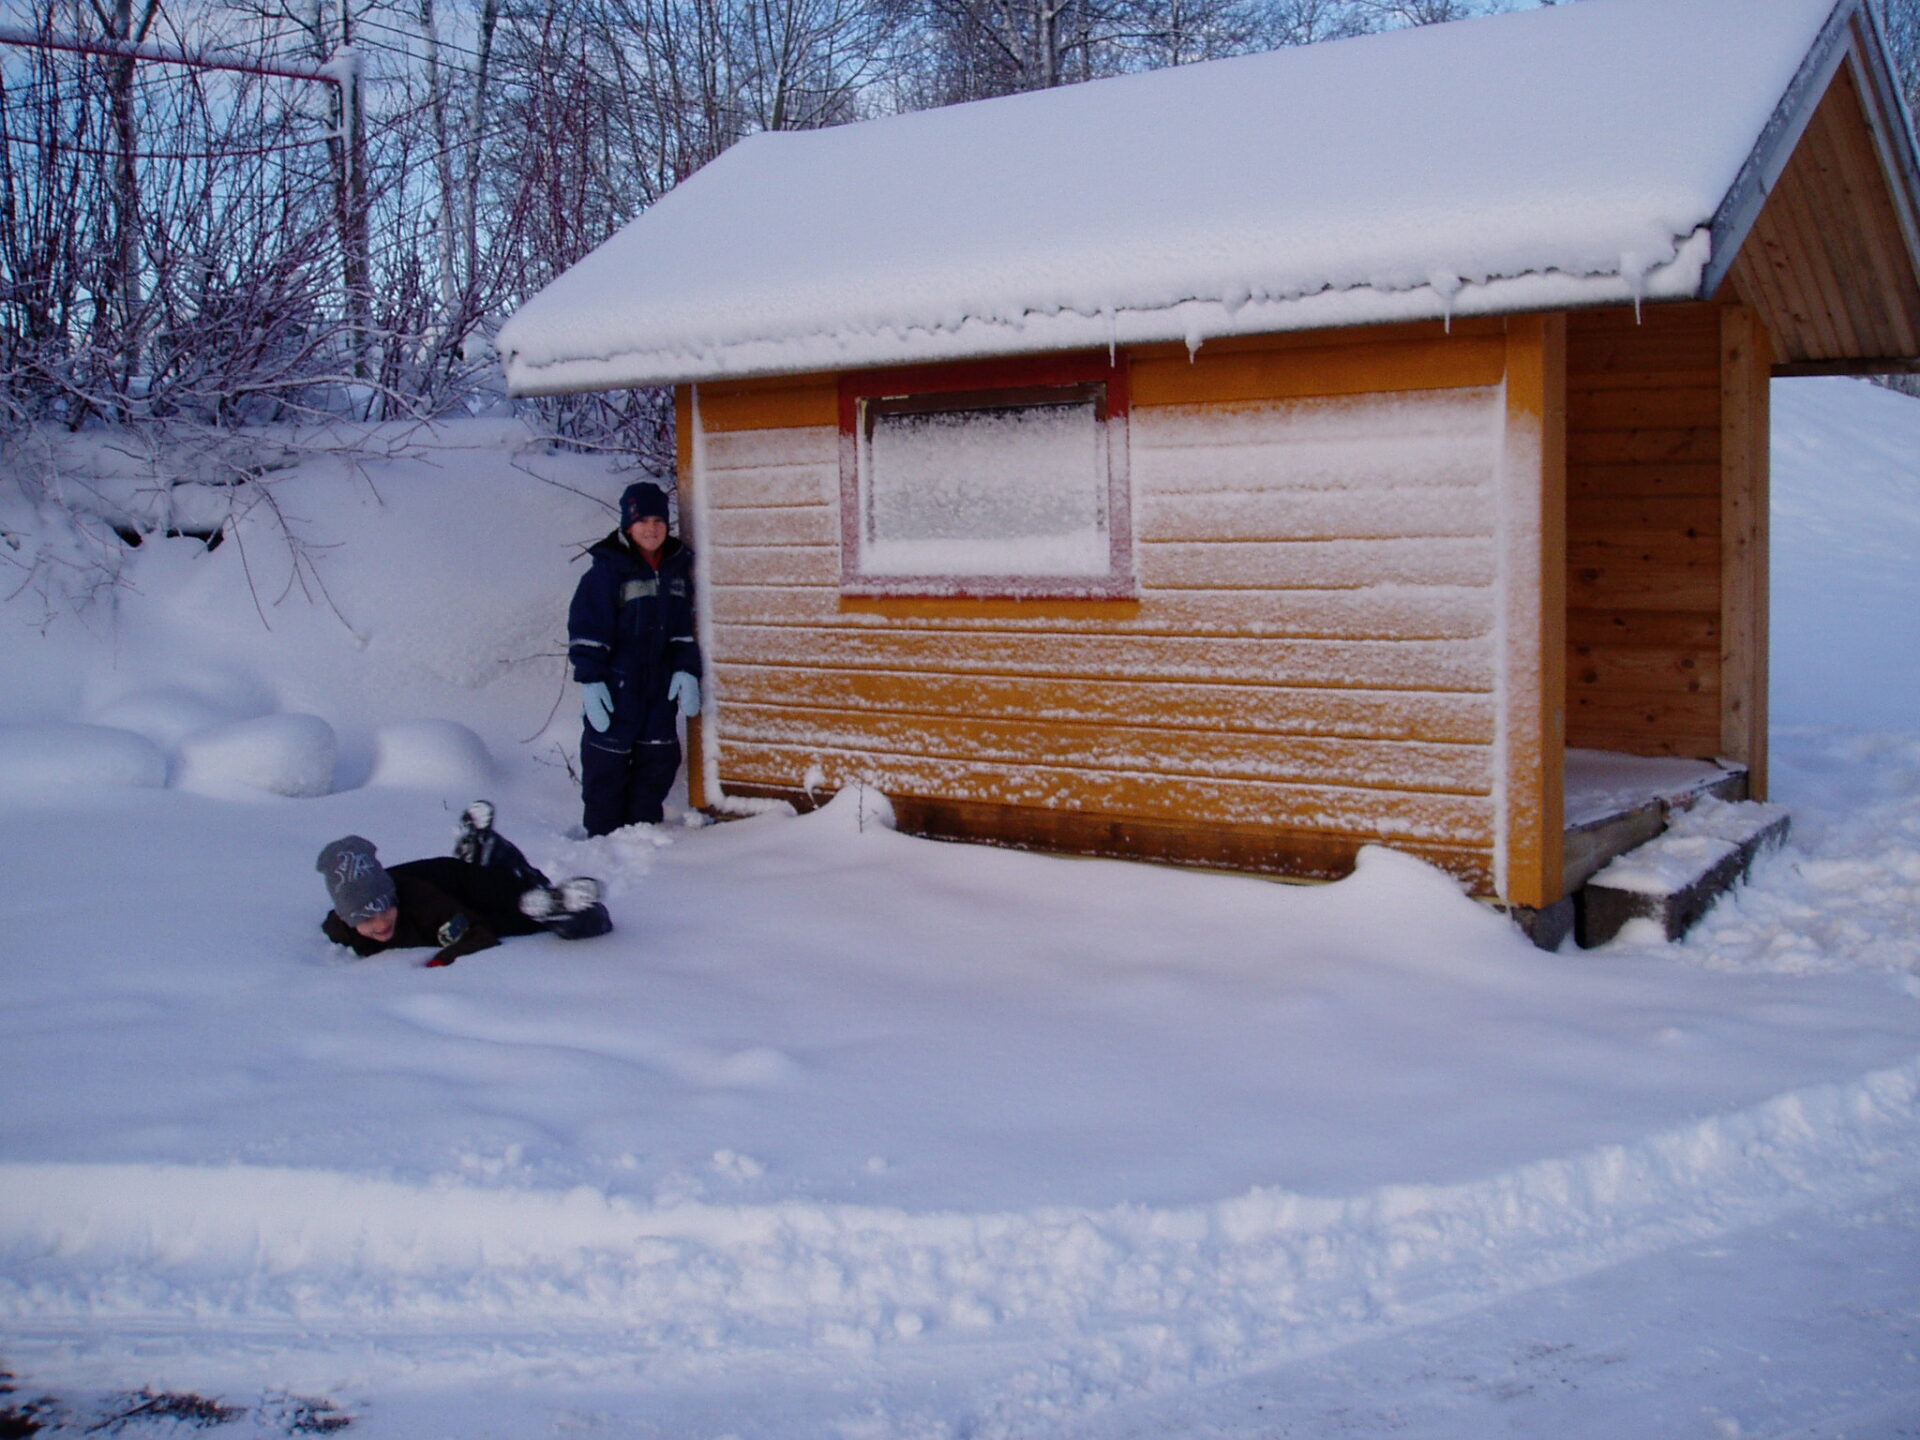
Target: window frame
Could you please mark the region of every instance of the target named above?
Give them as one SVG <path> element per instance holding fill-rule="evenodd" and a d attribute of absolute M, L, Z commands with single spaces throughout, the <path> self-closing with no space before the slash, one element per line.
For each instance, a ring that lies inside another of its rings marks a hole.
<path fill-rule="evenodd" d="M 1100 353 L 844 373 L 839 385 L 839 450 L 841 489 L 841 593 L 853 597 L 905 597 L 1111 599 L 1136 597 L 1128 452 L 1130 396 L 1125 356 Z M 1108 565 L 1105 574 L 877 574 L 864 570 L 865 488 L 860 467 L 873 415 L 995 409 L 1091 399 L 1105 438 Z"/>

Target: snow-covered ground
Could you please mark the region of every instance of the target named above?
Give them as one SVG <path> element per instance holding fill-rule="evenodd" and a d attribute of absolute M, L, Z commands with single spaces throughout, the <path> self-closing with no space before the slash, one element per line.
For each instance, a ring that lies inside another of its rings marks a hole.
<path fill-rule="evenodd" d="M 227 1433 L 446 1436 L 894 1437 L 1900 1435 L 1920 1421 L 1920 798 L 1920 402 L 1839 380 L 1776 385 L 1776 797 L 1795 811 L 1794 839 L 1680 946 L 1632 935 L 1599 952 L 1539 953 L 1432 869 L 1379 850 L 1345 883 L 1311 887 L 921 842 L 888 829 L 884 800 L 849 794 L 820 813 L 578 840 L 566 756 L 577 723 L 557 659 L 574 547 L 603 530 L 623 478 L 600 462 L 538 454 L 497 423 L 460 427 L 415 458 L 289 468 L 219 549 L 158 537 L 131 554 L 122 587 L 80 618 L 18 595 L 0 619 L 0 1365 L 51 1433 L 165 1434 L 232 1406 Z M 601 875 L 619 929 L 591 943 L 527 938 L 431 972 L 405 952 L 354 962 L 320 936 L 319 845 L 357 830 L 392 860 L 445 851 L 459 805 L 480 793 L 549 873 Z"/>

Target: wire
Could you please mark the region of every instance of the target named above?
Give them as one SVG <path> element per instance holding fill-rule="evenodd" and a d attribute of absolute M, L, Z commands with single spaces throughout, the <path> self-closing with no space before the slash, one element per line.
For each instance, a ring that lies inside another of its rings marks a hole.
<path fill-rule="evenodd" d="M 205 152 L 133 152 L 130 158 L 141 161 L 195 161 L 251 158 L 300 149 L 334 140 L 336 136 L 318 136 L 312 138 L 264 146 L 233 146 Z M 44 140 L 33 136 L 19 135 L 0 127 L 0 141 L 10 145 L 16 141 L 29 146 L 92 158 L 119 159 L 122 153 L 114 148 L 89 146 Z"/>
<path fill-rule="evenodd" d="M 407 39 L 417 41 L 424 47 L 430 44 L 441 50 L 450 50 L 478 61 L 487 58 L 478 51 L 442 37 L 436 38 L 430 41 L 424 33 L 402 29 L 368 17 L 363 17 L 355 23 L 361 27 L 377 29 Z M 411 58 L 424 59 L 424 55 L 415 55 Z"/>
<path fill-rule="evenodd" d="M 401 48 L 374 41 L 363 42 L 355 41 L 355 47 L 383 56 L 400 58 L 415 66 L 424 66 L 427 62 L 425 55 L 413 53 Z M 457 63 L 441 59 L 435 62 L 439 70 L 476 82 L 481 78 L 479 72 Z"/>

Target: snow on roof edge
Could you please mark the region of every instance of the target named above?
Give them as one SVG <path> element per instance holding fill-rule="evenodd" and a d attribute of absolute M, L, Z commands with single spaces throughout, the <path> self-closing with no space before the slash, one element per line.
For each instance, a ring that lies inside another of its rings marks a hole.
<path fill-rule="evenodd" d="M 1438 282 L 1400 291 L 1364 286 L 1280 299 L 1251 299 L 1237 305 L 1200 297 L 1157 309 L 1132 309 L 1092 315 L 1076 312 L 1028 313 L 1017 324 L 975 315 L 956 327 L 850 331 L 722 344 L 702 349 L 663 347 L 534 364 L 511 352 L 503 357 L 509 394 L 521 397 L 989 358 L 1000 356 L 1180 342 L 1197 352 L 1207 340 L 1393 323 L 1703 299 L 1716 248 L 1708 227 L 1677 240 L 1675 257 L 1637 280 L 1626 271 L 1581 276 L 1553 270 L 1463 282 L 1449 295 Z"/>

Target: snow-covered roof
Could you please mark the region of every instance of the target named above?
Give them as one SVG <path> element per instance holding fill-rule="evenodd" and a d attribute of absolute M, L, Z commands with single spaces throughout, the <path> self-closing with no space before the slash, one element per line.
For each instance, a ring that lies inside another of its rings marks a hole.
<path fill-rule="evenodd" d="M 1789 124 L 1832 37 L 1852 0 L 1588 0 L 1536 10 L 1163 70 L 817 131 L 758 134 L 736 145 L 532 298 L 499 336 L 511 386 L 527 393 L 843 368 L 1370 323 L 1694 297 L 1719 276 L 1715 222 Z"/>

